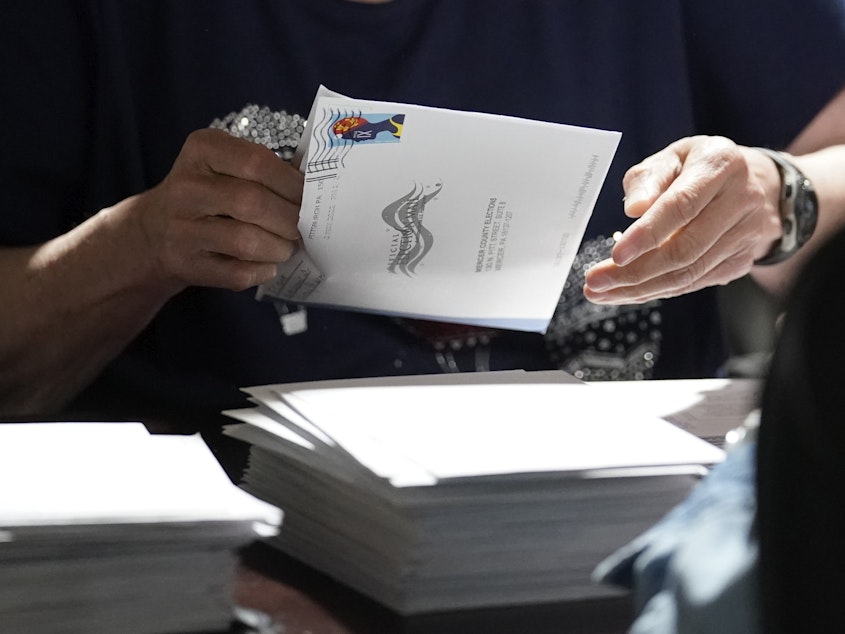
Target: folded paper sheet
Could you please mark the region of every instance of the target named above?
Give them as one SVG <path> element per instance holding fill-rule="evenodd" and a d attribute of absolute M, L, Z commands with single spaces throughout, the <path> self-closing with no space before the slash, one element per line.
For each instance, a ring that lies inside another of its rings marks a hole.
<path fill-rule="evenodd" d="M 615 132 L 501 116 L 394 103 L 349 99 L 321 88 L 312 108 L 299 160 L 306 181 L 299 225 L 303 237 L 301 250 L 282 267 L 276 279 L 259 288 L 259 297 L 420 318 L 543 332 L 552 315 L 621 135 Z"/>

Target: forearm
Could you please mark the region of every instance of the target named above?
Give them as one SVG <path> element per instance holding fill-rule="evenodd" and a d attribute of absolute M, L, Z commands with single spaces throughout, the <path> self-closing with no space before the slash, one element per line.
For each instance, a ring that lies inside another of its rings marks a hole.
<path fill-rule="evenodd" d="M 167 177 L 157 186 L 98 213 L 72 231 L 35 248 L 0 250 L 0 361 L 0 414 L 50 412 L 62 406 L 83 389 L 151 320 L 168 299 L 188 286 L 204 286 L 240 291 L 274 278 L 278 263 L 290 257 L 300 236 L 297 225 L 303 182 L 302 175 L 267 148 L 218 130 L 200 130 L 189 136 Z"/>
<path fill-rule="evenodd" d="M 0 297 L 3 315 L 0 319 L 0 415 L 47 413 L 59 409 L 89 384 L 110 361 L 144 328 L 169 297 L 179 290 L 179 285 L 160 275 L 145 243 L 145 237 L 132 213 L 133 198 L 94 216 L 68 233 L 37 247 L 0 250 L 0 272 L 3 276 Z"/>
<path fill-rule="evenodd" d="M 812 238 L 792 257 L 780 264 L 767 266 L 757 266 L 752 269 L 752 276 L 764 288 L 778 298 L 783 298 L 790 288 L 798 271 L 821 243 L 830 237 L 834 232 L 845 224 L 845 145 L 837 145 L 814 152 L 794 157 L 794 162 L 814 184 L 819 204 L 818 224 Z"/>

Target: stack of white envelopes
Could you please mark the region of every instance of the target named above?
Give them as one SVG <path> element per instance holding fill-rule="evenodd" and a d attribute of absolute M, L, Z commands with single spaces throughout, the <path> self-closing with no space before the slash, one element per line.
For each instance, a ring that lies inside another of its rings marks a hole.
<path fill-rule="evenodd" d="M 233 485 L 199 436 L 150 435 L 140 423 L 29 423 L 0 425 L 0 629 L 5 632 L 69 632 L 102 633 L 226 631 L 235 617 L 231 598 L 236 550 L 259 536 L 276 533 L 282 518 L 279 509 L 253 497 Z"/>
<path fill-rule="evenodd" d="M 686 495 L 708 466 L 724 459 L 722 450 L 632 404 L 608 399 L 592 386 L 570 381 L 562 373 L 509 372 L 468 375 L 359 380 L 246 388 L 257 407 L 225 412 L 241 422 L 227 427 L 226 433 L 252 444 L 243 487 L 284 510 L 286 523 L 272 544 L 403 614 L 465 608 L 537 603 L 604 596 L 617 592 L 590 580 L 595 564 L 652 524 Z"/>

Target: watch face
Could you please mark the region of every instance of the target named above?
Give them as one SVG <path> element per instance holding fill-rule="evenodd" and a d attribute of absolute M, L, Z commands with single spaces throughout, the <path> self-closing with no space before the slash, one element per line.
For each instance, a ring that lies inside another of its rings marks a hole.
<path fill-rule="evenodd" d="M 808 180 L 803 179 L 799 186 L 795 201 L 794 211 L 797 225 L 796 230 L 796 238 L 798 246 L 800 246 L 807 242 L 812 235 L 817 223 L 818 209 L 817 198 L 814 190 Z"/>

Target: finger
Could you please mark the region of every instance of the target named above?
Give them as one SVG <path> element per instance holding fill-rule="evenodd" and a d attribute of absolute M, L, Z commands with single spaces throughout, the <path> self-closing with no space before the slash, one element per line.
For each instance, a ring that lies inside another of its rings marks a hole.
<path fill-rule="evenodd" d="M 283 198 L 297 205 L 301 205 L 304 177 L 297 169 L 281 159 L 270 149 L 254 142 L 232 136 L 224 131 L 215 129 L 205 129 L 193 132 L 188 138 L 183 150 L 187 160 L 202 167 L 212 173 L 229 176 L 259 183 Z"/>
<path fill-rule="evenodd" d="M 678 231 L 695 219 L 713 200 L 725 186 L 725 182 L 736 174 L 738 170 L 745 167 L 743 156 L 736 146 L 726 140 L 708 138 L 702 141 L 687 139 L 674 145 L 677 158 L 682 162 L 682 168 L 666 189 L 657 197 L 645 213 L 626 230 L 613 249 L 612 256 L 616 263 L 623 266 L 647 252 L 657 248 Z"/>
<path fill-rule="evenodd" d="M 280 237 L 254 224 L 240 222 L 231 218 L 210 216 L 198 222 L 193 223 L 190 228 L 188 248 L 192 251 L 204 251 L 244 261 L 259 263 L 275 263 L 286 261 L 296 249 L 295 242 Z"/>
<path fill-rule="evenodd" d="M 624 212 L 628 217 L 635 218 L 642 216 L 645 212 L 669 186 L 681 171 L 683 164 L 682 153 L 685 157 L 686 152 L 678 142 L 645 159 L 641 162 L 627 170 L 623 178 L 623 189 L 625 193 L 624 206 Z"/>
<path fill-rule="evenodd" d="M 239 291 L 247 289 L 268 281 L 275 277 L 277 271 L 276 264 L 249 262 L 213 253 L 197 254 L 190 262 L 190 276 L 185 278 L 189 285 L 228 289 L 226 290 Z"/>
<path fill-rule="evenodd" d="M 271 280 L 277 274 L 277 261 L 254 261 L 228 255 L 213 249 L 225 249 L 226 247 L 216 247 L 208 248 L 214 241 L 214 235 L 220 233 L 216 231 L 211 232 L 213 238 L 207 239 L 208 232 L 202 223 L 192 223 L 191 230 L 185 234 L 187 238 L 163 254 L 164 264 L 169 276 L 175 277 L 185 286 L 201 286 L 223 288 L 234 290 L 241 290 Z M 296 247 L 291 243 L 287 254 L 292 254 Z"/>
<path fill-rule="evenodd" d="M 700 275 L 716 265 L 712 258 L 723 258 L 737 252 L 751 251 L 758 241 L 757 230 L 751 207 L 757 204 L 757 196 L 741 204 L 721 195 L 714 199 L 711 205 L 692 222 L 663 243 L 660 248 L 649 251 L 624 266 L 618 265 L 614 259 L 598 264 L 586 272 L 585 281 L 593 291 L 607 291 L 615 287 L 631 286 L 678 271 L 684 271 L 692 275 Z"/>
<path fill-rule="evenodd" d="M 217 215 L 228 216 L 243 222 L 258 226 L 269 232 L 288 240 L 299 240 L 301 236 L 298 227 L 298 223 L 300 208 L 299 204 L 279 196 L 270 190 L 252 181 L 225 176 L 214 176 L 215 183 L 213 187 L 202 189 L 207 193 L 204 201 L 208 215 Z"/>
<path fill-rule="evenodd" d="M 686 284 L 676 279 L 664 279 L 658 278 L 641 285 L 619 289 L 606 293 L 596 293 L 585 286 L 584 293 L 586 298 L 593 303 L 602 304 L 640 304 L 659 299 L 664 299 L 679 296 L 713 286 L 726 284 L 744 275 L 748 270 L 750 259 L 744 254 L 738 254 L 724 260 L 704 275 Z"/>
<path fill-rule="evenodd" d="M 169 199 L 176 202 L 172 205 L 182 217 L 197 220 L 210 216 L 227 216 L 258 226 L 287 240 L 297 240 L 301 237 L 297 225 L 299 213 L 299 205 L 279 196 L 259 183 L 224 175 L 207 173 L 184 173 L 168 180 Z"/>
<path fill-rule="evenodd" d="M 584 290 L 586 298 L 596 303 L 638 303 L 656 298 L 675 296 L 715 284 L 724 284 L 745 274 L 752 268 L 754 259 L 753 252 L 754 239 L 752 230 L 753 220 L 744 219 L 713 244 L 711 248 L 688 264 L 677 268 L 663 267 L 663 272 L 655 274 L 631 273 L 630 268 L 639 265 L 645 270 L 656 270 L 661 266 L 647 260 L 652 257 L 657 258 L 657 252 L 645 256 L 627 267 L 619 267 L 610 259 L 603 261 L 586 273 Z M 600 276 L 607 276 L 614 279 L 615 285 L 604 287 Z"/>

